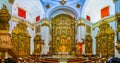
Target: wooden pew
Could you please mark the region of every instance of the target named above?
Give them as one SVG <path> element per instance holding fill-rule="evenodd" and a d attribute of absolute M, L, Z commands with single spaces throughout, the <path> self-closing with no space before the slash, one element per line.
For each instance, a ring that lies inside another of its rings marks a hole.
<path fill-rule="evenodd" d="M 42 63 L 59 63 L 59 62 L 57 58 L 44 58 L 42 61 Z"/>
<path fill-rule="evenodd" d="M 68 58 L 68 59 L 67 63 L 84 63 L 85 59 L 81 58 Z"/>

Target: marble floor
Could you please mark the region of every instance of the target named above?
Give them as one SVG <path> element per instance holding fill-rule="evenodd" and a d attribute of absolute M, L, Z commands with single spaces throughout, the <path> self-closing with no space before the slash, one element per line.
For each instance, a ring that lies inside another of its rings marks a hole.
<path fill-rule="evenodd" d="M 60 58 L 59 61 L 59 63 L 67 63 L 67 58 Z"/>

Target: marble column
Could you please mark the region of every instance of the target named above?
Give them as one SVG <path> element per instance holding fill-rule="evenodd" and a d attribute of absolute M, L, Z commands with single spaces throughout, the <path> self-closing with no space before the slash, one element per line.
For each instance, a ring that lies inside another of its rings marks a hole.
<path fill-rule="evenodd" d="M 42 52 L 43 54 L 47 54 L 49 51 L 49 44 L 50 38 L 49 40 L 50 36 L 50 23 L 48 19 L 44 19 L 46 20 L 43 20 L 42 24 L 42 28 L 41 33 L 42 39 L 43 39 L 45 44 L 42 46 Z"/>
<path fill-rule="evenodd" d="M 44 42 L 45 42 L 44 48 L 44 52 L 46 55 L 48 51 L 49 53 L 49 27 L 47 26 L 45 26 L 45 38 Z"/>

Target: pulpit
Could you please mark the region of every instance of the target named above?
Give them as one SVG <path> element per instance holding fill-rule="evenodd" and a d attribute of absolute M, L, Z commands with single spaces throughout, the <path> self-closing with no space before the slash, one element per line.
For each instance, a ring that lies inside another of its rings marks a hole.
<path fill-rule="evenodd" d="M 5 57 L 5 53 L 7 52 L 11 52 L 11 51 L 13 47 L 11 40 L 11 35 L 9 33 L 9 29 L 10 25 L 9 24 L 10 16 L 9 11 L 8 11 L 6 6 L 4 4 L 3 6 L 0 10 L 0 52 L 2 53 L 1 58 L 1 63 L 4 63 Z"/>

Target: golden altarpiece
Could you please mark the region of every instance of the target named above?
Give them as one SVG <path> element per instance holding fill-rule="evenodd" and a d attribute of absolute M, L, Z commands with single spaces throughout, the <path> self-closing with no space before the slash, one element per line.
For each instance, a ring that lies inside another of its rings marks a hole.
<path fill-rule="evenodd" d="M 21 57 L 26 57 L 30 55 L 30 38 L 31 38 L 27 30 L 27 27 L 25 23 L 23 22 L 18 22 L 18 23 L 14 29 L 12 31 L 12 41 L 14 46 L 15 52 L 16 50 L 20 58 Z"/>
<path fill-rule="evenodd" d="M 12 46 L 13 48 L 11 40 L 11 35 L 9 34 L 9 30 L 10 24 L 9 26 L 9 21 L 11 17 L 8 10 L 7 9 L 7 8 L 4 4 L 0 11 L 0 53 L 2 53 L 1 58 L 1 62 L 0 63 L 4 63 L 5 55 L 6 52 L 10 54 L 12 50 Z M 13 56 L 15 53 L 12 54 L 12 55 Z M 14 56 L 13 58 L 15 58 Z"/>
<path fill-rule="evenodd" d="M 120 13 L 116 13 L 116 17 L 117 25 L 116 35 L 117 37 L 117 43 L 118 45 L 116 47 L 119 53 L 120 53 Z"/>
<path fill-rule="evenodd" d="M 41 35 L 36 35 L 34 39 L 34 55 L 40 56 L 41 52 L 42 48 L 41 50 L 42 46 L 43 44 L 44 46 L 44 43 L 42 39 L 41 40 Z"/>
<path fill-rule="evenodd" d="M 58 15 L 56 17 L 52 18 L 52 20 L 51 25 L 52 23 L 51 28 L 51 29 L 50 33 L 51 31 L 52 41 L 50 41 L 51 50 L 50 51 L 51 53 L 56 54 L 62 52 L 66 52 L 70 54 L 73 52 L 71 51 L 75 51 L 75 43 L 76 45 L 75 38 L 75 19 L 70 16 L 66 14 L 62 14 Z"/>
<path fill-rule="evenodd" d="M 87 56 L 92 56 L 92 37 L 90 35 L 86 35 L 85 38 L 84 42 L 85 46 L 85 52 Z"/>
<path fill-rule="evenodd" d="M 99 26 L 99 30 L 98 33 L 96 37 L 96 55 L 100 57 L 106 57 L 107 58 L 112 56 L 113 58 L 114 56 L 114 30 L 113 30 L 111 26 L 110 28 L 110 26 L 106 21 L 102 21 L 100 24 L 102 25 Z"/>

